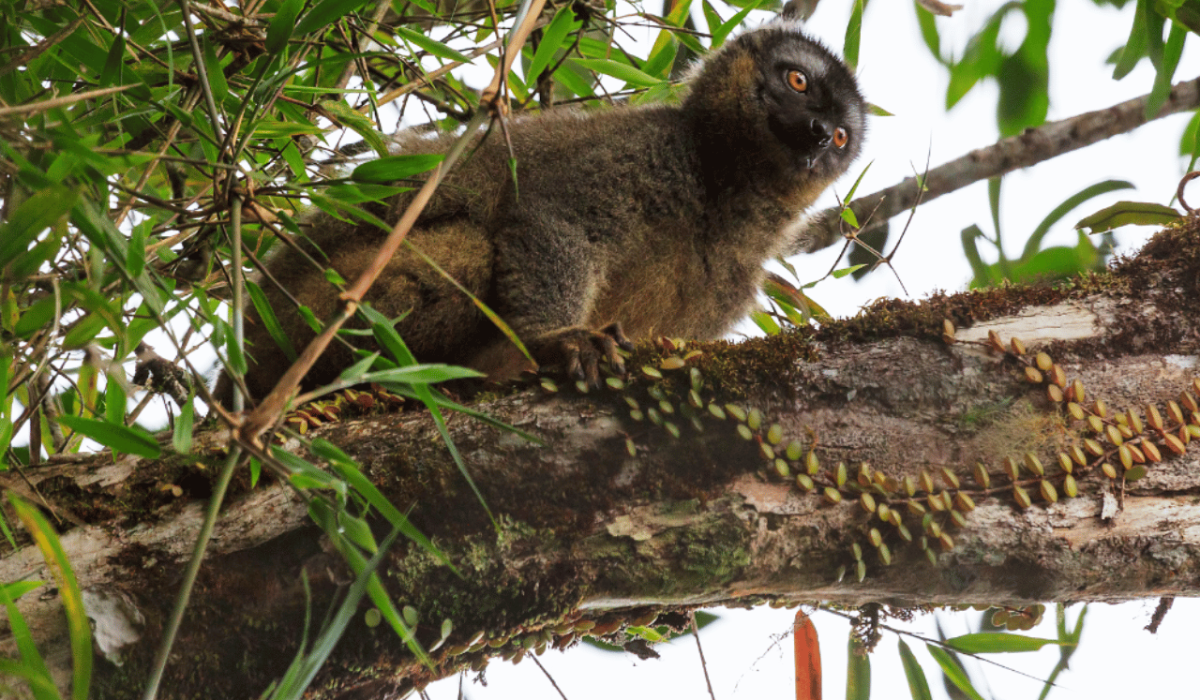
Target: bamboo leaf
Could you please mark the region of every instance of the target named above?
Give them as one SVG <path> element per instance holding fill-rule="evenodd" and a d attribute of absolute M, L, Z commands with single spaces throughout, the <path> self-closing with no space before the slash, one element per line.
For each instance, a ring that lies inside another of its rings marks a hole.
<path fill-rule="evenodd" d="M 988 653 L 1010 653 L 1036 651 L 1048 644 L 1060 644 L 1055 640 L 1030 637 L 1022 635 L 1000 633 L 982 632 L 946 639 L 946 646 L 960 652 L 973 654 Z"/>
<path fill-rule="evenodd" d="M 161 449 L 153 437 L 141 429 L 77 416 L 61 416 L 56 420 L 70 429 L 120 453 L 127 453 L 149 458 L 157 458 L 161 453 Z"/>

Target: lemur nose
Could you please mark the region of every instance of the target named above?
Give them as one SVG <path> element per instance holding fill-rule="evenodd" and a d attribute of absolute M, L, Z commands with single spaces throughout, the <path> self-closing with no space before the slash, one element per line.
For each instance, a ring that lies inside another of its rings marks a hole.
<path fill-rule="evenodd" d="M 810 124 L 810 129 L 813 135 L 817 140 L 819 145 L 823 147 L 830 143 L 832 130 L 819 120 L 814 118 Z"/>

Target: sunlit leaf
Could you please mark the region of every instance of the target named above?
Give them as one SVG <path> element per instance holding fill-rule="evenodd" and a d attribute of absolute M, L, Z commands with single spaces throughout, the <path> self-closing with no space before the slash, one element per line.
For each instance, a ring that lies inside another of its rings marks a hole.
<path fill-rule="evenodd" d="M 1086 230 L 1090 233 L 1097 233 L 1132 224 L 1161 226 L 1180 219 L 1181 215 L 1171 207 L 1149 202 L 1121 201 L 1084 218 L 1075 224 L 1075 228 Z"/>
<path fill-rule="evenodd" d="M 869 700 L 871 687 L 871 669 L 870 658 L 865 652 L 855 637 L 851 633 L 848 645 L 847 682 L 846 693 L 846 700 Z"/>
<path fill-rule="evenodd" d="M 127 453 L 149 458 L 157 458 L 161 453 L 161 449 L 153 437 L 141 429 L 78 416 L 59 416 L 57 421 L 70 429 L 120 453 Z"/>
<path fill-rule="evenodd" d="M 1056 640 L 1037 638 L 1022 635 L 986 632 L 981 632 L 954 637 L 946 640 L 946 646 L 960 652 L 973 654 L 990 653 L 1006 653 L 1036 651 L 1048 644 L 1059 644 Z"/>
<path fill-rule="evenodd" d="M 929 685 L 923 669 L 913 654 L 907 643 L 902 638 L 899 642 L 899 651 L 909 689 L 913 700 L 932 700 Z"/>
<path fill-rule="evenodd" d="M 944 675 L 970 700 L 984 700 L 972 684 L 969 677 L 951 654 L 940 647 L 932 644 L 927 644 L 927 650 L 942 669 Z"/>
<path fill-rule="evenodd" d="M 361 181 L 382 183 L 406 179 L 430 170 L 443 160 L 444 156 L 440 154 L 413 154 L 382 157 L 369 161 L 358 166 L 352 171 L 352 178 Z"/>
<path fill-rule="evenodd" d="M 660 84 L 663 80 L 647 74 L 632 66 L 609 59 L 576 59 L 571 59 L 574 64 L 595 72 L 615 77 L 637 87 L 648 87 Z"/>

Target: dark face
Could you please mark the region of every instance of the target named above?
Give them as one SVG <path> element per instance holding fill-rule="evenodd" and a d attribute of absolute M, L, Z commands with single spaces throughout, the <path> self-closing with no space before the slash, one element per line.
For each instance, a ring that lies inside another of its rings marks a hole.
<path fill-rule="evenodd" d="M 788 23 L 777 29 L 760 32 L 759 61 L 761 68 L 759 94 L 766 110 L 769 129 L 782 146 L 792 151 L 797 160 L 819 177 L 835 177 L 845 171 L 860 151 L 865 129 L 865 102 L 859 92 L 853 75 L 842 62 L 818 43 L 802 35 Z"/>

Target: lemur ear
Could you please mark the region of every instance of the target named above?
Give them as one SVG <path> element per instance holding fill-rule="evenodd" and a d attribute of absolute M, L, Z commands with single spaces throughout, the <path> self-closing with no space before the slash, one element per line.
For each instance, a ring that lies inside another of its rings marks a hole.
<path fill-rule="evenodd" d="M 819 0 L 789 0 L 784 6 L 780 12 L 780 18 L 788 20 L 805 21 L 812 15 L 815 10 Z"/>

